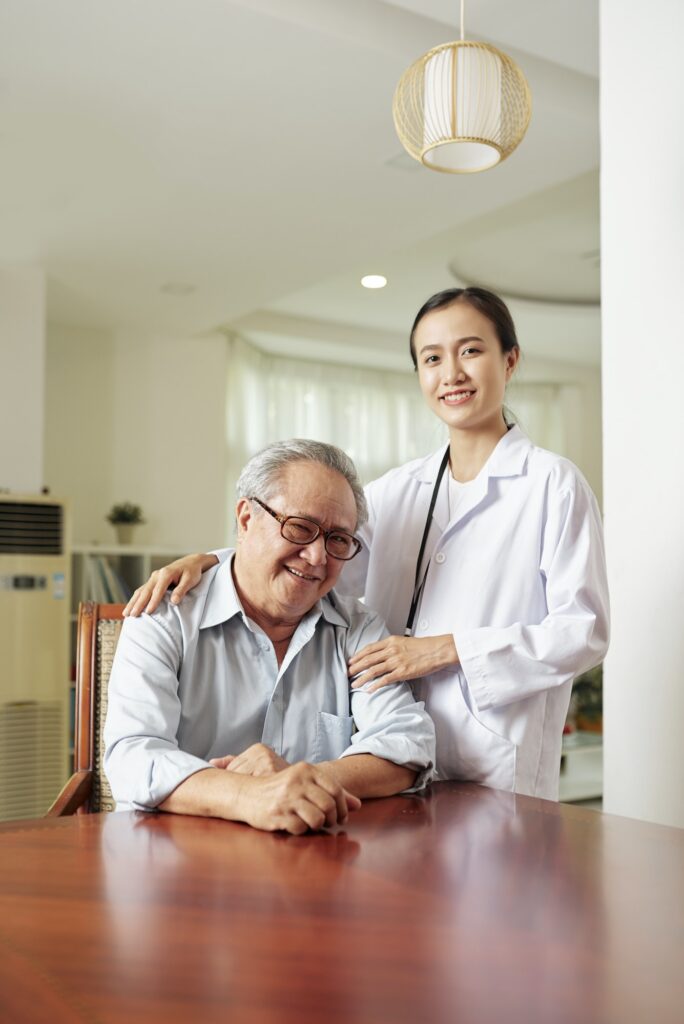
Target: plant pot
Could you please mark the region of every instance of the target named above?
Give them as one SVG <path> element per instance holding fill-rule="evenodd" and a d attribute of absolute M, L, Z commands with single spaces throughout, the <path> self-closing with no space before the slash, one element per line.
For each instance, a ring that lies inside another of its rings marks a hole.
<path fill-rule="evenodd" d="M 132 523 L 116 523 L 113 524 L 117 537 L 118 544 L 123 545 L 127 545 L 132 543 L 134 530 L 136 524 Z"/>

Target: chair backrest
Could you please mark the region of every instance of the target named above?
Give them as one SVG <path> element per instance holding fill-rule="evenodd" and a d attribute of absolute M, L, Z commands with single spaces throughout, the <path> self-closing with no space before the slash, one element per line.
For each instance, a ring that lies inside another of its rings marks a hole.
<path fill-rule="evenodd" d="M 116 646 L 123 622 L 123 604 L 99 604 L 92 601 L 79 604 L 77 643 L 74 771 L 87 770 L 92 771 L 93 783 L 90 797 L 76 813 L 94 813 L 114 810 L 115 804 L 108 781 L 103 770 L 104 746 L 102 739 L 108 701 L 108 685 Z"/>

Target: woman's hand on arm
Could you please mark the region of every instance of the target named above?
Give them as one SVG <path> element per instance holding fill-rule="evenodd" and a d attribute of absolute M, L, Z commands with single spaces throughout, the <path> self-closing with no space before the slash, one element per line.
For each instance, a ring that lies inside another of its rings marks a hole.
<path fill-rule="evenodd" d="M 411 637 L 391 636 L 363 648 L 352 657 L 348 666 L 350 678 L 356 676 L 351 685 L 353 690 L 370 682 L 376 680 L 366 691 L 371 693 L 383 686 L 428 675 L 450 666 L 458 664 L 459 660 L 452 634 L 431 637 Z"/>
<path fill-rule="evenodd" d="M 181 558 L 153 572 L 145 583 L 136 589 L 123 611 L 124 616 L 136 617 L 145 612 L 150 614 L 156 610 L 168 589 L 175 583 L 175 588 L 171 601 L 175 604 L 179 603 L 189 590 L 196 586 L 200 581 L 203 573 L 219 562 L 218 558 L 212 554 L 193 554 Z"/>

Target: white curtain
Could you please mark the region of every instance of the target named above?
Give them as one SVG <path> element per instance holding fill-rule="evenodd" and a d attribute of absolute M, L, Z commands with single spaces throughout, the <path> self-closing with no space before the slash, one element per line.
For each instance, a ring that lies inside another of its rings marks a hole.
<path fill-rule="evenodd" d="M 364 483 L 376 478 L 390 468 L 433 451 L 448 439 L 446 429 L 425 406 L 414 374 L 317 362 L 262 352 L 235 335 L 228 339 L 229 346 L 227 403 L 228 499 L 231 510 L 235 500 L 235 481 L 248 458 L 271 441 L 295 437 L 307 437 L 336 444 L 351 456 Z M 511 387 L 507 401 L 507 412 L 538 445 L 563 453 L 565 446 L 560 387 L 548 384 L 522 384 Z"/>
<path fill-rule="evenodd" d="M 513 383 L 508 386 L 506 400 L 507 420 L 516 422 L 527 436 L 538 446 L 566 456 L 566 428 L 563 401 L 564 387 L 557 384 L 537 383 Z"/>

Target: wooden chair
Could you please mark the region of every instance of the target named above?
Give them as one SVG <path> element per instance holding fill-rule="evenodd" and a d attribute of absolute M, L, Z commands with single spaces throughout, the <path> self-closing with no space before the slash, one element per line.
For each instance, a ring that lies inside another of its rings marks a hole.
<path fill-rule="evenodd" d="M 123 622 L 123 604 L 102 604 L 86 602 L 79 605 L 77 639 L 76 682 L 76 710 L 74 740 L 74 772 L 47 813 L 48 816 L 61 816 L 114 810 L 115 804 L 108 781 L 103 771 L 104 747 L 102 737 L 108 702 L 108 684 L 116 646 Z"/>

